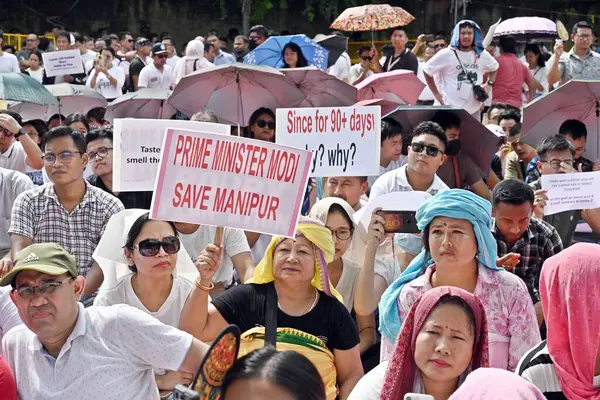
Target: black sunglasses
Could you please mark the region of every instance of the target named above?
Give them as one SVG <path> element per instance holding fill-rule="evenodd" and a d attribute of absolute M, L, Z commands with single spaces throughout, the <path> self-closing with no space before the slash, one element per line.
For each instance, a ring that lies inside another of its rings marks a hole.
<path fill-rule="evenodd" d="M 427 155 L 433 157 L 435 157 L 440 153 L 444 154 L 441 150 L 434 146 L 426 145 L 422 143 L 415 142 L 410 144 L 413 151 L 417 153 L 422 153 L 424 149 L 425 150 Z"/>
<path fill-rule="evenodd" d="M 361 56 L 360 58 L 364 61 L 371 61 L 373 57 L 371 56 Z"/>
<path fill-rule="evenodd" d="M 433 47 L 437 48 L 444 48 L 447 46 L 444 44 L 438 44 Z"/>
<path fill-rule="evenodd" d="M 262 119 L 260 119 L 256 121 L 257 126 L 260 128 L 265 128 L 267 125 L 270 130 L 275 129 L 275 123 L 272 121 L 266 121 Z"/>
<path fill-rule="evenodd" d="M 134 245 L 133 248 L 139 250 L 141 255 L 147 257 L 151 257 L 156 256 L 159 252 L 161 247 L 168 254 L 176 254 L 180 249 L 181 244 L 179 238 L 175 236 L 168 236 L 161 241 L 153 239 L 146 239 L 141 241 L 138 245 Z"/>

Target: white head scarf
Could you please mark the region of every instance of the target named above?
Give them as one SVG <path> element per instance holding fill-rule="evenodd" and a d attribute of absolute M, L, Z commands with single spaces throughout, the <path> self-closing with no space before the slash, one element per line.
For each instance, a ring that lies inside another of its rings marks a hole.
<path fill-rule="evenodd" d="M 128 262 L 124 253 L 124 247 L 126 243 L 129 232 L 133 224 L 143 215 L 149 212 L 148 210 L 136 209 L 128 209 L 119 212 L 111 217 L 101 238 L 100 241 L 93 254 L 94 260 L 98 263 L 102 270 L 104 275 L 104 280 L 100 290 L 106 290 L 115 287 L 122 278 L 133 273 L 128 267 Z M 198 276 L 198 272 L 195 266 L 182 244 L 177 255 L 177 263 L 174 271 L 174 275 L 182 276 L 192 281 Z"/>
<path fill-rule="evenodd" d="M 204 58 L 204 43 L 199 40 L 192 40 L 187 44 L 185 56 L 178 60 L 174 69 L 173 76 L 173 81 L 176 85 L 185 76 L 193 72 L 215 65 Z"/>

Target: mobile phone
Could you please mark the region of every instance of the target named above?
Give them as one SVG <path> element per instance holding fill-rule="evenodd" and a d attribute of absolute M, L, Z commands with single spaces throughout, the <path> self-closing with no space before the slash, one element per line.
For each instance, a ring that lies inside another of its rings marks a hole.
<path fill-rule="evenodd" d="M 435 40 L 435 36 L 432 34 L 426 34 L 424 37 L 425 42 L 428 43 L 426 42 L 431 42 Z"/>
<path fill-rule="evenodd" d="M 425 394 L 408 393 L 404 395 L 404 400 L 435 400 L 435 398 L 433 396 Z"/>
<path fill-rule="evenodd" d="M 101 54 L 99 56 L 99 65 L 103 67 L 105 66 L 105 56 Z"/>
<path fill-rule="evenodd" d="M 200 394 L 189 388 L 181 384 L 177 384 L 174 388 L 173 395 L 173 400 L 200 400 Z"/>
<path fill-rule="evenodd" d="M 416 211 L 398 211 L 382 210 L 377 213 L 385 219 L 384 229 L 385 233 L 405 233 L 418 234 L 420 232 L 417 226 L 416 215 Z"/>

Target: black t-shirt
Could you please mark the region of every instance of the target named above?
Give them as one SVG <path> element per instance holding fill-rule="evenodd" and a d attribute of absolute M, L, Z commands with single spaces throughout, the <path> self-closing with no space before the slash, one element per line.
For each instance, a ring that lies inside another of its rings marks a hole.
<path fill-rule="evenodd" d="M 297 317 L 289 316 L 278 309 L 277 322 L 278 327 L 291 328 L 300 330 L 318 337 L 325 342 L 329 350 L 348 350 L 356 346 L 359 342 L 358 329 L 351 316 L 343 304 L 336 299 L 321 292 L 319 300 L 314 309 L 305 315 Z M 211 302 L 228 323 L 237 325 L 242 332 L 256 327 L 265 325 L 266 300 L 268 287 L 274 285 L 273 283 L 266 284 L 243 284 L 229 289 Z"/>
<path fill-rule="evenodd" d="M 133 82 L 133 78 L 134 76 L 138 76 L 139 77 L 141 71 L 146 65 L 137 55 L 131 62 L 129 68 L 129 86 L 132 91 L 135 90 Z"/>
<path fill-rule="evenodd" d="M 150 209 L 152 198 L 153 192 L 149 191 L 133 192 L 120 192 L 118 196 L 108 189 L 100 178 L 96 175 L 92 175 L 88 180 L 92 186 L 97 187 L 110 194 L 117 197 L 123 204 L 125 209 L 142 209 L 146 210 Z"/>
<path fill-rule="evenodd" d="M 394 57 L 394 50 L 392 50 L 386 58 L 383 68 L 384 72 L 399 70 L 409 70 L 413 71 L 416 75 L 418 72 L 418 60 L 414 54 L 408 49 L 404 49 L 406 50 L 397 57 Z"/>

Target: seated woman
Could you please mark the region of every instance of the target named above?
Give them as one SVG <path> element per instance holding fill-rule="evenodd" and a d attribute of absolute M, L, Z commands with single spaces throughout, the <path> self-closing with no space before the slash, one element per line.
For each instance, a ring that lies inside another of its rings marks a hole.
<path fill-rule="evenodd" d="M 600 245 L 585 243 L 577 243 L 550 258 L 544 263 L 541 274 L 539 287 L 542 306 L 547 328 L 547 339 L 530 350 L 522 359 L 517 369 L 519 375 L 539 388 L 548 399 L 591 400 L 600 398 L 600 299 L 599 295 L 600 279 Z"/>
<path fill-rule="evenodd" d="M 282 51 L 283 64 L 283 68 L 300 68 L 308 66 L 308 62 L 302 52 L 301 48 L 295 43 L 290 42 L 285 45 Z"/>
<path fill-rule="evenodd" d="M 541 340 L 535 311 L 525 284 L 519 277 L 496 266 L 497 252 L 496 242 L 491 232 L 491 203 L 472 193 L 459 188 L 440 192 L 428 199 L 417 211 L 418 228 L 423 234 L 424 249 L 383 295 L 379 306 L 380 314 L 380 329 L 382 333 L 382 360 L 388 359 L 401 326 L 415 300 L 425 292 L 439 286 L 456 286 L 476 295 L 484 305 L 488 320 L 490 344 L 490 366 L 514 371 L 519 360 L 526 351 Z"/>
<path fill-rule="evenodd" d="M 274 399 L 293 399 L 314 400 L 325 400 L 326 398 L 323 382 L 315 366 L 305 357 L 297 352 L 289 351 L 279 352 L 269 345 L 241 357 L 226 374 L 221 388 L 223 400 Z"/>
<path fill-rule="evenodd" d="M 341 297 L 331 285 L 327 273 L 327 263 L 333 261 L 334 247 L 330 231 L 317 221 L 301 218 L 298 223 L 295 240 L 275 236 L 268 247 L 264 257 L 255 270 L 254 278 L 245 284 L 234 287 L 209 303 L 208 294 L 213 287 L 212 278 L 219 266 L 222 249 L 212 245 L 207 246 L 198 258 L 196 265 L 200 274 L 183 310 L 179 327 L 203 341 L 210 341 L 229 324 L 235 324 L 244 332 L 240 354 L 265 345 L 260 338 L 264 337 L 267 343 L 273 343 L 276 336 L 278 349 L 291 348 L 304 354 L 317 366 L 326 386 L 328 400 L 337 396 L 336 383 L 339 388 L 340 399 L 346 399 L 353 387 L 363 374 L 360 358 L 358 329 L 341 301 Z"/>
<path fill-rule="evenodd" d="M 85 115 L 80 113 L 74 113 L 68 115 L 65 120 L 65 125 L 73 128 L 80 132 L 82 135 L 86 136 L 90 129 L 89 124 Z"/>
<path fill-rule="evenodd" d="M 343 298 L 344 304 L 349 312 L 353 311 L 355 287 L 361 267 L 356 263 L 344 257 L 352 241 L 356 226 L 353 220 L 354 211 L 346 201 L 333 197 L 328 197 L 317 202 L 312 208 L 309 217 L 320 221 L 330 230 L 334 244 L 335 253 L 333 261 L 327 264 L 327 270 L 330 281 Z M 377 342 L 375 315 L 373 314 L 366 316 L 356 316 L 359 331 L 361 355 Z"/>
<path fill-rule="evenodd" d="M 192 281 L 175 272 L 176 266 L 186 260 L 191 266 L 191 260 L 181 245 L 176 228 L 172 222 L 150 220 L 148 210 L 130 209 L 119 212 L 111 218 L 95 252 L 94 257 L 103 270 L 105 279 L 99 293 L 94 301 L 94 305 L 107 306 L 118 304 L 128 304 L 153 316 L 166 325 L 178 327 L 183 306 L 193 286 Z M 122 273 L 123 265 L 127 265 L 129 273 Z M 121 265 L 107 264 L 107 261 L 112 261 Z"/>
<path fill-rule="evenodd" d="M 390 399 L 388 400 L 404 399 L 407 393 L 427 394 L 432 396 L 437 400 L 447 400 L 472 370 L 489 365 L 486 315 L 482 303 L 473 295 L 459 288 L 444 286 L 430 290 L 417 299 L 404 322 L 391 359 L 384 362 L 366 375 L 356 386 L 350 397 L 351 400 Z"/>
<path fill-rule="evenodd" d="M 490 368 L 480 368 L 467 376 L 465 381 L 460 387 L 448 400 L 478 400 L 482 399 L 489 400 L 545 400 L 546 398 L 535 386 L 519 377 L 515 374 L 502 369 Z"/>

